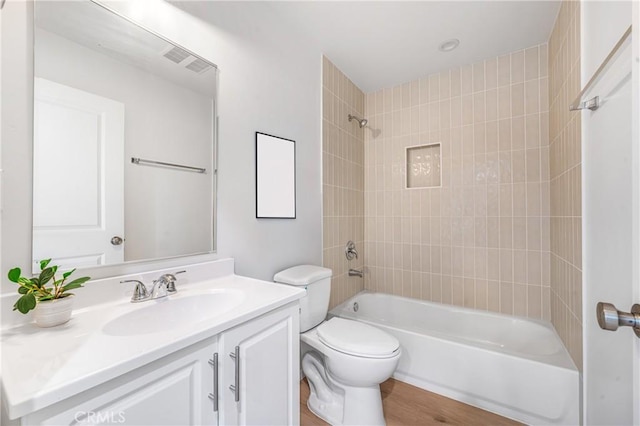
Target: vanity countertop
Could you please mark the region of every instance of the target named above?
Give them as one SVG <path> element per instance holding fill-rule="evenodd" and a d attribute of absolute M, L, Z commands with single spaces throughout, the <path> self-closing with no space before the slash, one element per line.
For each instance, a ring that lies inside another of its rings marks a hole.
<path fill-rule="evenodd" d="M 177 284 L 178 292 L 164 298 L 135 304 L 124 298 L 99 305 L 75 310 L 72 319 L 66 324 L 48 329 L 39 328 L 33 323 L 24 324 L 3 330 L 0 340 L 2 347 L 2 383 L 6 408 L 10 418 L 18 418 L 84 391 L 246 321 L 303 297 L 304 291 L 294 287 L 285 286 L 231 274 L 226 276 L 204 280 L 184 286 Z M 212 314 L 205 313 L 206 319 L 184 320 L 184 316 L 199 317 L 191 312 L 202 307 L 201 299 L 212 298 L 221 294 L 226 294 L 235 306 L 231 309 L 221 307 Z M 167 327 L 150 325 L 142 309 L 160 308 L 166 316 L 161 322 Z M 130 329 L 120 327 L 131 319 Z M 172 302 L 178 311 L 173 315 Z"/>

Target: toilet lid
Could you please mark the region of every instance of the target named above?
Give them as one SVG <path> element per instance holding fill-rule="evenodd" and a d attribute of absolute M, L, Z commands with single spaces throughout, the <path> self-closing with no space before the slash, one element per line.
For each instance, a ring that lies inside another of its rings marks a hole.
<path fill-rule="evenodd" d="M 379 357 L 392 356 L 399 347 L 399 343 L 397 339 L 389 334 L 379 329 L 361 322 L 334 317 L 320 325 L 317 329 L 317 333 L 320 340 L 328 346 L 336 350 L 349 354 L 367 357 Z"/>

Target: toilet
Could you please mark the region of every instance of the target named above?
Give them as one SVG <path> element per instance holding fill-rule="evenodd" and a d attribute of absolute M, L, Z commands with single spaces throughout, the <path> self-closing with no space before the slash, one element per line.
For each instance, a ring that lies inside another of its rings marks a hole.
<path fill-rule="evenodd" d="M 379 384 L 391 377 L 396 368 L 401 354 L 400 344 L 396 338 L 381 330 L 361 322 L 336 317 L 325 320 L 328 311 L 332 271 L 326 268 L 312 265 L 301 265 L 284 270 L 274 275 L 274 281 L 281 284 L 304 287 L 307 294 L 301 299 L 300 326 L 302 354 L 302 369 L 309 383 L 310 395 L 307 404 L 310 410 L 319 417 L 333 425 L 385 425 Z"/>

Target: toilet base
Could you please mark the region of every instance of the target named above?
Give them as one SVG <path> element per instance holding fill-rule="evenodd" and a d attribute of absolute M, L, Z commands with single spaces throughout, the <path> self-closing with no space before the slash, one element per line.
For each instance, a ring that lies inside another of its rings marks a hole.
<path fill-rule="evenodd" d="M 342 384 L 326 373 L 321 356 L 314 353 L 307 353 L 303 359 L 303 369 L 310 387 L 310 394 L 307 405 L 311 412 L 332 425 L 385 425 L 380 389 L 378 384 L 366 387 L 355 387 Z"/>
<path fill-rule="evenodd" d="M 327 405 L 318 400 L 314 395 L 310 395 L 307 405 L 311 412 L 332 425 L 359 425 L 382 426 L 386 425 L 383 413 L 381 395 L 379 386 L 375 386 L 370 388 L 349 388 L 345 389 L 344 399 L 341 404 L 337 404 Z"/>
<path fill-rule="evenodd" d="M 311 393 L 307 402 L 307 406 L 312 413 L 326 422 L 332 425 L 342 425 L 343 411 L 344 404 L 342 399 L 330 402 L 321 401 L 315 393 Z"/>

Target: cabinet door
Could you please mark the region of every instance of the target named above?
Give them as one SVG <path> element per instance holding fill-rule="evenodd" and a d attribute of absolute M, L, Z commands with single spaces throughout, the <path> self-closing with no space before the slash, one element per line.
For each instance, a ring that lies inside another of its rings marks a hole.
<path fill-rule="evenodd" d="M 80 401 L 75 397 L 63 402 L 63 407 L 56 405 L 22 418 L 22 424 L 35 425 L 53 425 L 72 424 L 76 425 L 103 424 L 138 425 L 217 425 L 217 419 L 210 393 L 214 393 L 213 384 L 214 372 L 209 360 L 213 358 L 217 345 L 208 340 L 184 349 L 105 384 L 81 393 L 85 400 Z"/>
<path fill-rule="evenodd" d="M 220 419 L 222 425 L 294 425 L 299 423 L 299 335 L 298 304 L 295 303 L 234 328 L 222 334 L 220 338 L 220 350 L 223 383 L 219 389 L 223 408 Z"/>

